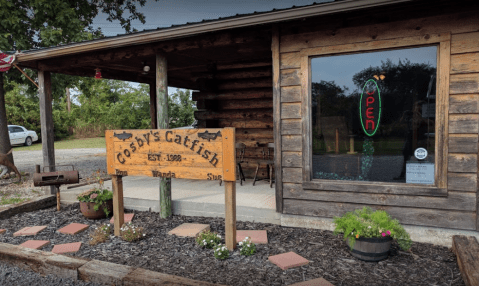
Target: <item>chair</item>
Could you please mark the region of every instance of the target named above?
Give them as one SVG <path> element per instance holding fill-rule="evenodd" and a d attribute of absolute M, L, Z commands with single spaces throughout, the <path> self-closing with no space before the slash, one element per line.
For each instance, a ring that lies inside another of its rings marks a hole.
<path fill-rule="evenodd" d="M 257 163 L 257 166 L 254 177 L 253 186 L 255 185 L 255 182 L 260 180 L 262 179 L 257 179 L 257 175 L 261 164 L 265 164 L 267 168 L 268 178 L 265 179 L 270 181 L 270 188 L 272 188 L 273 179 L 274 161 L 274 143 L 269 143 L 262 149 L 263 160 L 259 160 Z"/>
<path fill-rule="evenodd" d="M 242 185 L 242 182 L 245 181 L 245 177 L 242 168 L 241 163 L 244 163 L 244 158 L 246 146 L 244 143 L 237 143 L 235 144 L 236 156 L 236 165 L 238 178 L 240 181 L 240 185 Z M 222 180 L 220 180 L 220 187 L 222 184 Z"/>

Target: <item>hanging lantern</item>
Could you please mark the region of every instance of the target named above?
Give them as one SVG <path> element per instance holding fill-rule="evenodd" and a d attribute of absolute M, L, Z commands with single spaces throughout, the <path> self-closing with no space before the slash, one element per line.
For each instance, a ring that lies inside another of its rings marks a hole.
<path fill-rule="evenodd" d="M 94 70 L 96 71 L 95 75 L 95 79 L 100 79 L 102 78 L 101 73 L 101 69 L 97 68 Z"/>

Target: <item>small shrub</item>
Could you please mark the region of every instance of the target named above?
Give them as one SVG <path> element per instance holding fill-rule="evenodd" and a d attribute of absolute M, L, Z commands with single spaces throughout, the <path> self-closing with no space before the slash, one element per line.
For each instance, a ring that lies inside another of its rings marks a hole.
<path fill-rule="evenodd" d="M 201 246 L 202 247 L 211 249 L 220 243 L 221 243 L 221 237 L 219 234 L 210 232 L 211 231 L 204 231 L 197 236 L 196 239 L 197 244 Z"/>
<path fill-rule="evenodd" d="M 228 258 L 229 256 L 229 251 L 226 246 L 225 246 L 221 244 L 217 245 L 215 250 L 214 253 L 215 258 L 223 260 Z"/>
<path fill-rule="evenodd" d="M 124 224 L 123 225 L 120 231 L 120 235 L 122 239 L 126 241 L 131 242 L 138 240 L 146 236 L 143 232 L 143 228 L 142 227 L 138 227 L 129 222 Z"/>
<path fill-rule="evenodd" d="M 96 245 L 100 243 L 102 243 L 108 240 L 110 235 L 112 231 L 110 224 L 103 224 L 98 227 L 97 226 L 91 234 L 90 232 L 90 242 L 89 240 L 90 245 Z"/>
<path fill-rule="evenodd" d="M 244 240 L 238 243 L 241 247 L 240 249 L 240 253 L 241 255 L 250 256 L 256 253 L 256 246 L 251 240 L 248 236 Z"/>

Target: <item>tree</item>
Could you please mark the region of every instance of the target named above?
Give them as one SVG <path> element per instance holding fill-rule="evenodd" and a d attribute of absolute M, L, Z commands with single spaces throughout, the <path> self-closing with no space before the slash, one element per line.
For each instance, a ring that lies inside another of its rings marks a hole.
<path fill-rule="evenodd" d="M 168 97 L 168 113 L 169 117 L 170 127 L 171 128 L 181 127 L 191 125 L 194 121 L 194 112 L 196 109 L 195 103 L 192 99 L 190 90 L 184 90 L 178 89 L 176 93 L 173 94 Z"/>
<path fill-rule="evenodd" d="M 101 29 L 94 29 L 92 25 L 93 19 L 100 12 L 108 14 L 107 20 L 111 21 L 118 20 L 127 33 L 134 31 L 131 26 L 131 21 L 138 20 L 145 24 L 145 17 L 136 10 L 136 4 L 143 6 L 147 0 L 74 0 L 70 1 L 58 0 L 0 0 L 0 50 L 6 51 L 25 50 L 81 41 L 87 38 L 97 38 L 102 36 Z M 0 82 L 0 139 L 0 153 L 7 153 L 11 147 L 8 139 L 7 116 L 5 107 L 4 76 L 2 72 Z M 32 89 L 32 84 L 27 82 L 18 72 L 11 70 L 6 76 L 7 81 L 24 82 Z M 69 83 L 66 83 L 62 86 L 53 85 L 64 92 Z M 27 71 L 28 75 L 33 75 L 33 71 Z M 13 161 L 14 157 L 10 156 L 9 160 Z"/>

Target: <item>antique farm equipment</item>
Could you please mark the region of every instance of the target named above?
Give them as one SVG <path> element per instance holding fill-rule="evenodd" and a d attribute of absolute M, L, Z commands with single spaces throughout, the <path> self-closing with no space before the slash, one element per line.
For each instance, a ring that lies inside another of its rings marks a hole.
<path fill-rule="evenodd" d="M 55 166 L 43 166 L 43 173 L 35 172 L 33 178 L 34 186 L 56 186 L 57 190 L 56 194 L 57 202 L 57 210 L 60 211 L 60 186 L 66 184 L 75 184 L 79 182 L 79 174 L 78 170 L 75 170 L 73 165 L 59 165 Z M 50 169 L 52 167 L 56 168 L 63 166 L 73 167 L 71 171 L 62 171 L 48 172 L 44 172 L 47 167 Z M 37 172 L 39 168 L 36 168 Z"/>
<path fill-rule="evenodd" d="M 365 238 L 361 237 L 356 240 L 353 248 L 350 253 L 355 257 L 361 260 L 366 261 L 370 261 L 370 262 L 383 260 L 387 258 L 389 253 L 390 248 L 392 241 L 392 237 L 388 236 L 387 237 L 375 238 L 377 237 L 369 238 Z"/>

